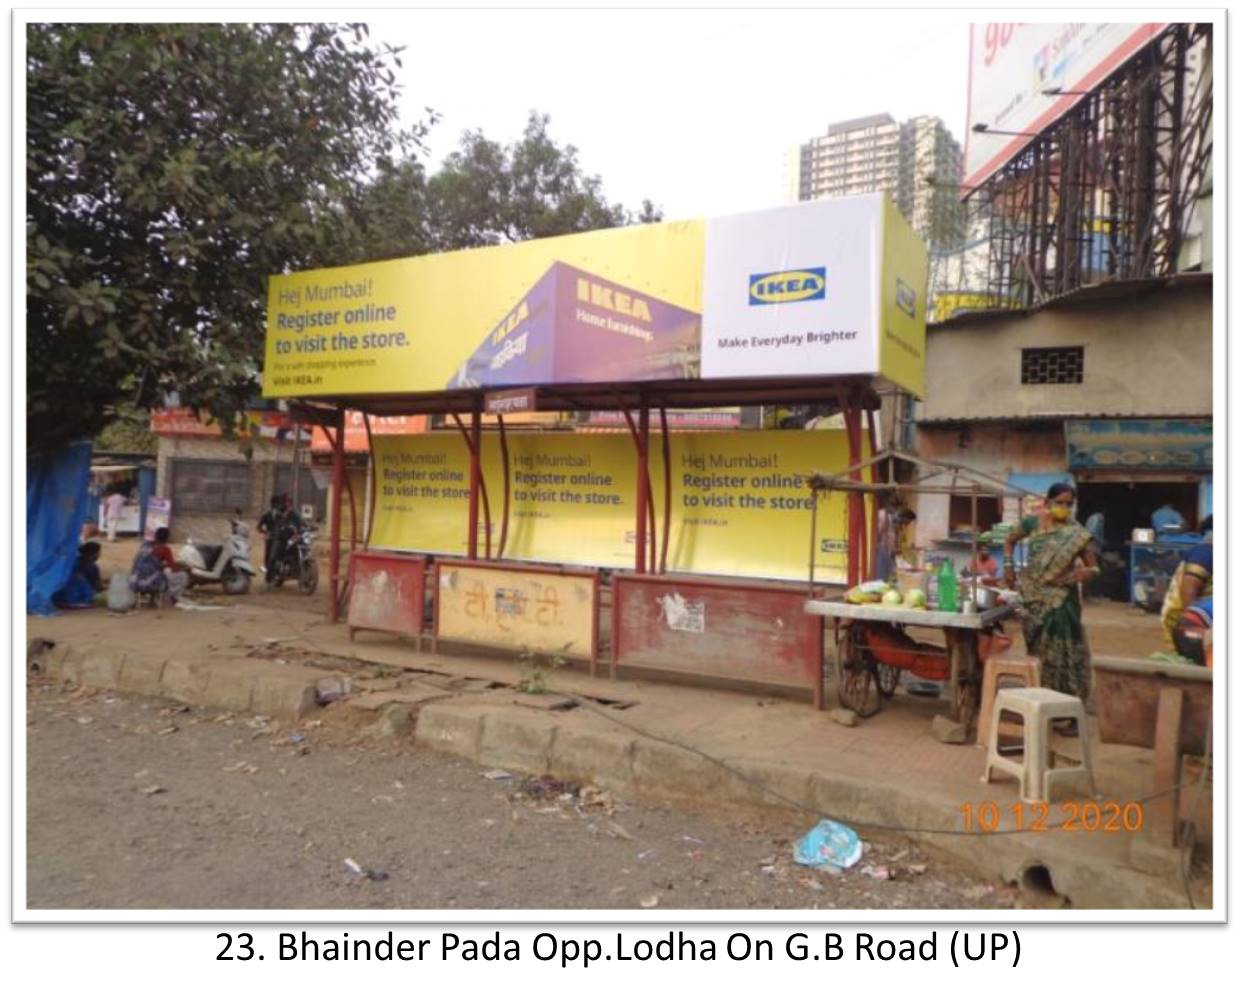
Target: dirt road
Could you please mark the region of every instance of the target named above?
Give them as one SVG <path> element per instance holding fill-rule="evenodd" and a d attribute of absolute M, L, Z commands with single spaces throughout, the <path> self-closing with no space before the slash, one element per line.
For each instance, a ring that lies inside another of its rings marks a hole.
<path fill-rule="evenodd" d="M 974 878 L 896 839 L 872 840 L 861 864 L 838 876 L 801 867 L 791 861 L 791 847 L 812 821 L 629 805 L 570 785 L 492 777 L 471 763 L 311 722 L 282 728 L 257 717 L 225 714 L 110 693 L 91 694 L 37 681 L 28 688 L 28 904 L 33 908 L 113 908 L 650 909 L 1011 908 L 1020 901 L 1017 891 Z"/>

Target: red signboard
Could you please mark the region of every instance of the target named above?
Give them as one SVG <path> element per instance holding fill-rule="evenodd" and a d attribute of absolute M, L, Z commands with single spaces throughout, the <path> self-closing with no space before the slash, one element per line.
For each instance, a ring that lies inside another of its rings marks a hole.
<path fill-rule="evenodd" d="M 179 407 L 152 410 L 151 415 L 151 432 L 156 435 L 168 436 L 222 437 L 222 429 L 218 422 L 213 421 L 204 413 L 200 416 L 191 408 Z M 294 423 L 289 413 L 273 410 L 255 410 L 246 413 L 243 430 L 252 435 L 273 438 L 279 431 L 291 429 Z"/>
<path fill-rule="evenodd" d="M 428 419 L 424 416 L 392 416 L 386 417 L 370 416 L 370 432 L 374 435 L 400 435 L 424 432 L 428 427 Z M 346 413 L 344 443 L 346 452 L 368 452 L 368 442 L 363 413 L 350 411 Z M 322 428 L 314 427 L 311 447 L 313 452 L 320 453 L 329 452 L 331 447 L 326 433 Z"/>

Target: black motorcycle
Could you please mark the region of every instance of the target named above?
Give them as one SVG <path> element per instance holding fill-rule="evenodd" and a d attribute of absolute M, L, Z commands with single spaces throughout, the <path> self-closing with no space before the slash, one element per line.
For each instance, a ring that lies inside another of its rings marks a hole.
<path fill-rule="evenodd" d="M 267 581 L 271 587 L 279 588 L 287 581 L 296 580 L 300 592 L 311 596 L 316 590 L 318 582 L 318 568 L 313 553 L 313 543 L 316 530 L 310 524 L 285 525 L 281 543 L 269 570 Z"/>

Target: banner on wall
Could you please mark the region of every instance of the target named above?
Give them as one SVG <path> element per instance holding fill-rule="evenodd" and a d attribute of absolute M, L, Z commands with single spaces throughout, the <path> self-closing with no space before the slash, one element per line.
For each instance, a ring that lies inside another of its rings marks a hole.
<path fill-rule="evenodd" d="M 926 248 L 885 194 L 805 203 L 712 220 L 633 226 L 477 249 L 270 277 L 263 383 L 266 397 L 428 393 L 467 388 L 488 389 L 572 383 L 712 379 L 771 376 L 880 376 L 918 396 L 923 389 Z"/>
<path fill-rule="evenodd" d="M 157 528 L 170 527 L 172 504 L 171 500 L 151 495 L 147 500 L 144 539 L 153 541 Z"/>
<path fill-rule="evenodd" d="M 843 431 L 809 431 L 676 433 L 671 436 L 671 517 L 667 571 L 792 580 L 807 580 L 812 504 L 805 478 L 814 471 L 835 472 L 847 466 L 847 443 Z M 633 444 L 625 435 L 510 434 L 511 502 L 505 559 L 627 569 L 635 562 L 635 460 Z M 467 553 L 468 452 L 459 434 L 375 437 L 375 520 L 370 545 L 383 549 L 463 556 Z M 816 572 L 820 580 L 842 580 L 846 574 L 845 500 L 832 495 L 818 501 Z M 492 523 L 491 550 L 497 555 L 503 497 L 501 456 L 493 442 L 483 446 L 482 466 L 488 488 Z M 650 474 L 657 524 L 655 540 L 661 555 L 664 477 L 659 445 L 651 445 Z M 479 536 L 484 550 L 484 518 L 479 516 Z"/>

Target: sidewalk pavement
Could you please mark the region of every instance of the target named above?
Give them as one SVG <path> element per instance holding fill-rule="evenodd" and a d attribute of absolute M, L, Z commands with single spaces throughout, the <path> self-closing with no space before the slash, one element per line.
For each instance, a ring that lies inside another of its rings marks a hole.
<path fill-rule="evenodd" d="M 292 718 L 344 716 L 374 720 L 374 728 L 496 768 L 593 784 L 625 795 L 723 807 L 766 807 L 786 812 L 789 836 L 799 836 L 825 814 L 857 828 L 908 834 L 981 872 L 1052 894 L 1075 909 L 1172 909 L 1188 905 L 1174 854 L 1152 849 L 1144 832 L 1091 830 L 996 833 L 976 830 L 977 806 L 994 803 L 1004 830 L 1014 828 L 1018 792 L 1013 778 L 981 783 L 985 751 L 973 745 L 945 745 L 931 735 L 932 718 L 946 703 L 898 694 L 880 713 L 854 727 L 839 726 L 801 700 L 672 684 L 622 675 L 616 683 L 567 667 L 548 676 L 552 695 L 522 696 L 513 688 L 522 674 L 516 662 L 475 654 L 418 653 L 410 642 L 379 633 L 361 633 L 350 643 L 346 625 L 331 625 L 320 615 L 250 598 L 217 600 L 205 611 L 147 609 L 120 617 L 92 610 L 28 622 L 28 637 L 56 642 L 39 660 L 52 676 L 91 686 L 169 697 L 193 704 Z M 1093 739 L 1099 801 L 1133 802 L 1149 794 L 1152 780 L 1151 751 L 1099 743 Z M 1193 815 L 1202 830 L 1211 827 L 1210 792 Z M 1063 822 L 1062 802 L 1084 803 L 1085 796 L 1063 794 L 1047 825 Z M 318 703 L 323 688 L 345 692 L 343 700 L 323 708 Z M 1194 901 L 1201 909 L 1212 902 L 1196 883 Z M 964 825 L 969 804 L 973 825 Z"/>

